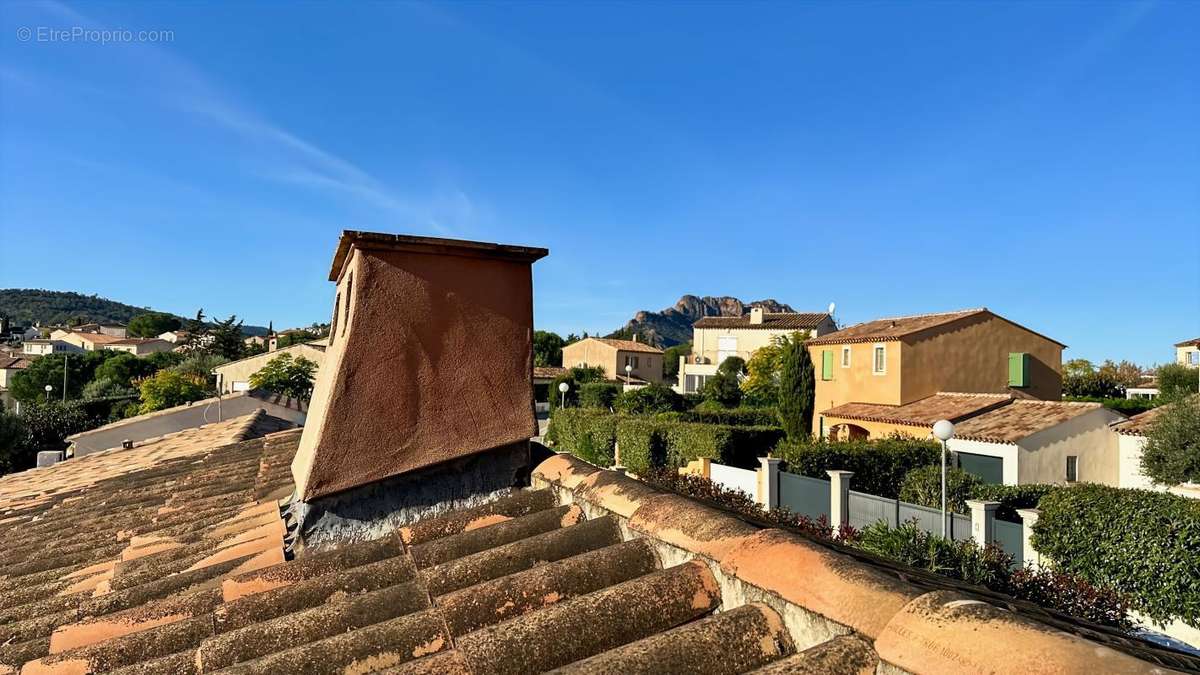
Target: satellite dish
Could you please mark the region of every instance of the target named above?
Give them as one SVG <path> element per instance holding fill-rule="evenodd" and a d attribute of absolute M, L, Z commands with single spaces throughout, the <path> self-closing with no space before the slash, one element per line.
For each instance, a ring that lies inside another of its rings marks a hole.
<path fill-rule="evenodd" d="M 828 314 L 833 315 L 836 307 L 836 303 L 832 302 L 831 302 L 828 307 Z"/>

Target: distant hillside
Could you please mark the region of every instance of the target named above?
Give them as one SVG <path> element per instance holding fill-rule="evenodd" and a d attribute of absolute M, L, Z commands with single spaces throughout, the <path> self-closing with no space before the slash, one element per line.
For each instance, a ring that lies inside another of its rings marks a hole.
<path fill-rule="evenodd" d="M 127 324 L 134 316 L 155 310 L 134 306 L 93 295 L 36 289 L 0 289 L 0 315 L 7 315 L 18 325 L 29 325 L 38 322 L 44 325 L 63 324 L 77 318 L 85 322 L 113 322 Z M 248 335 L 266 335 L 267 327 L 243 325 L 242 330 Z M 182 322 L 188 317 L 179 317 Z"/>
<path fill-rule="evenodd" d="M 625 337 L 635 332 L 641 340 L 663 348 L 690 341 L 692 337 L 692 323 L 705 316 L 741 316 L 749 312 L 750 307 L 761 307 L 767 312 L 791 312 L 796 311 L 788 305 L 769 299 L 745 303 L 736 298 L 727 296 L 715 297 L 711 296 L 699 297 L 692 295 L 683 295 L 675 305 L 657 312 L 640 311 L 623 327 L 609 336 Z"/>

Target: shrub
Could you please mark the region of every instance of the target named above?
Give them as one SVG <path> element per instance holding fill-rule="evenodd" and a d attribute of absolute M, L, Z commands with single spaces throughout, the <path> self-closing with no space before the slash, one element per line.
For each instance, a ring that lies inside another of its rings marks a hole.
<path fill-rule="evenodd" d="M 1056 569 L 1079 577 L 1096 586 L 1123 589 L 1135 609 L 1159 621 L 1168 621 L 1178 618 L 1191 625 L 1200 623 L 1200 575 L 1196 571 L 1196 561 L 1200 559 L 1200 501 L 1165 493 L 1091 485 L 1081 485 L 1049 492 L 1040 501 L 1041 516 L 1035 526 L 1032 544 L 1041 554 L 1053 560 Z"/>
<path fill-rule="evenodd" d="M 614 400 L 614 406 L 618 412 L 630 414 L 649 414 L 683 410 L 683 399 L 671 388 L 658 383 L 653 383 L 647 386 L 623 392 Z"/>
<path fill-rule="evenodd" d="M 899 494 L 899 500 L 932 508 L 941 508 L 941 467 L 939 463 L 910 470 L 904 477 Z M 961 514 L 969 511 L 965 500 L 974 498 L 974 490 L 981 485 L 980 478 L 955 467 L 947 467 L 947 510 Z"/>
<path fill-rule="evenodd" d="M 728 409 L 723 407 L 709 408 L 704 403 L 694 409 L 680 413 L 678 417 L 680 421 L 710 424 L 724 424 L 742 426 L 779 426 L 778 411 L 774 408 L 757 408 L 745 407 Z"/>
<path fill-rule="evenodd" d="M 580 407 L 609 409 L 620 392 L 620 386 L 607 382 L 588 382 L 580 386 L 579 397 L 579 403 Z"/>
<path fill-rule="evenodd" d="M 1064 396 L 1062 400 L 1076 402 L 1093 402 L 1100 403 L 1105 407 L 1132 416 L 1159 406 L 1162 402 L 1157 399 L 1138 398 L 1134 399 L 1122 398 L 1106 398 L 1086 396 Z"/>
<path fill-rule="evenodd" d="M 1197 392 L 1198 383 L 1197 370 L 1180 363 L 1169 363 L 1158 367 L 1156 371 L 1156 378 L 1159 386 L 1161 402 L 1168 402 L 1180 399 Z"/>
<path fill-rule="evenodd" d="M 706 401 L 714 401 L 728 408 L 739 406 L 742 399 L 743 393 L 740 387 L 740 379 L 745 371 L 745 362 L 741 357 L 729 356 L 718 366 L 716 374 L 708 378 L 703 387 L 703 396 Z"/>
<path fill-rule="evenodd" d="M 618 416 L 602 410 L 583 408 L 560 408 L 553 411 L 551 415 L 550 429 L 555 445 L 566 451 L 571 453 L 590 463 L 603 467 L 613 466 L 614 460 L 614 452 Z"/>
<path fill-rule="evenodd" d="M 583 384 L 604 380 L 604 370 L 599 367 L 572 367 L 566 373 L 555 378 L 551 381 L 549 391 L 549 402 L 551 410 L 558 408 L 564 396 L 559 390 L 559 384 L 566 383 L 568 387 L 565 397 L 567 407 L 578 406 L 580 389 Z"/>
<path fill-rule="evenodd" d="M 971 490 L 971 499 L 1001 502 L 997 512 L 997 518 L 1012 522 L 1021 522 L 1020 516 L 1016 513 L 1016 509 L 1024 509 L 1037 508 L 1042 497 L 1050 492 L 1067 488 L 1049 484 L 1002 485 L 980 483 Z"/>
<path fill-rule="evenodd" d="M 1023 568 L 1014 571 L 1009 578 L 1007 592 L 1016 597 L 1100 624 L 1126 629 L 1131 627 L 1128 611 L 1129 607 L 1128 598 L 1115 590 L 1097 587 L 1078 577 L 1049 569 L 1035 570 L 1031 568 Z"/>
<path fill-rule="evenodd" d="M 85 385 L 82 391 L 82 395 L 85 400 L 120 397 L 124 397 L 135 396 L 137 392 L 130 387 L 124 386 L 119 383 L 107 378 L 101 378 L 92 381 Z"/>
<path fill-rule="evenodd" d="M 1200 482 L 1200 396 L 1183 399 L 1168 405 L 1156 414 L 1147 431 L 1141 462 L 1142 471 L 1157 483 L 1168 485 L 1175 485 L 1186 482 Z"/>
<path fill-rule="evenodd" d="M 737 426 L 680 422 L 670 415 L 653 416 L 625 416 L 618 423 L 617 433 L 622 464 L 638 475 L 654 467 L 679 468 L 698 458 L 709 458 L 719 463 L 742 468 L 758 468 L 758 457 L 766 455 L 782 436 L 782 430 L 777 427 Z"/>
<path fill-rule="evenodd" d="M 140 388 L 141 406 L 139 411 L 143 414 L 180 405 L 204 398 L 204 390 L 197 380 L 191 377 L 168 370 L 161 370 L 153 376 L 142 381 Z"/>
<path fill-rule="evenodd" d="M 196 352 L 189 355 L 183 360 L 170 368 L 170 371 L 186 377 L 198 384 L 203 383 L 204 390 L 211 391 L 216 391 L 216 377 L 212 370 L 230 361 L 224 356 L 202 352 Z M 267 366 L 286 355 L 290 360 L 290 354 L 284 354 L 268 362 Z"/>
<path fill-rule="evenodd" d="M 955 541 L 931 534 L 917 526 L 916 521 L 907 521 L 892 529 L 885 522 L 878 522 L 862 530 L 855 544 L 858 548 L 901 563 L 967 582 L 992 588 L 1002 587 L 1006 583 L 1013 558 L 995 546 L 980 547 L 971 540 Z"/>
<path fill-rule="evenodd" d="M 774 454 L 785 461 L 790 472 L 821 479 L 828 479 L 827 470 L 854 470 L 853 485 L 857 491 L 897 499 L 905 475 L 913 469 L 939 462 L 941 447 L 934 441 L 914 439 L 902 436 L 894 436 L 889 438 L 849 441 L 831 441 L 823 438 L 798 443 L 790 439 L 775 448 Z"/>
<path fill-rule="evenodd" d="M 668 425 L 672 424 L 671 420 L 646 416 L 626 417 L 618 422 L 616 436 L 620 451 L 621 464 L 635 473 L 640 475 L 653 468 L 667 466 L 667 439 L 665 431 Z"/>
<path fill-rule="evenodd" d="M 306 401 L 310 399 L 318 364 L 302 356 L 294 358 L 291 353 L 284 353 L 271 359 L 260 369 L 250 376 L 249 383 L 251 387 L 264 389 L 271 392 Z"/>

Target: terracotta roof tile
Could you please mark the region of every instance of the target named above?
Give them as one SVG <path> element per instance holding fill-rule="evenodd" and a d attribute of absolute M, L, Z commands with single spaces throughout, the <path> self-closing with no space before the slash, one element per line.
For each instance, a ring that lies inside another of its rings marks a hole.
<path fill-rule="evenodd" d="M 533 369 L 533 377 L 536 379 L 551 379 L 567 373 L 569 370 L 563 367 L 547 366 L 535 366 Z"/>
<path fill-rule="evenodd" d="M 23 357 L 9 357 L 5 356 L 0 358 L 0 369 L 26 369 L 30 364 L 30 360 Z"/>
<path fill-rule="evenodd" d="M 925 427 L 930 427 L 939 420 L 946 419 L 955 422 L 982 412 L 1009 404 L 1014 399 L 1008 394 L 984 394 L 940 393 L 904 405 L 896 406 L 892 405 L 852 402 L 819 412 L 824 416 L 845 419 L 879 422 Z"/>
<path fill-rule="evenodd" d="M 1104 408 L 1100 403 L 1024 400 L 1017 400 L 1008 405 L 971 418 L 956 425 L 954 432 L 955 438 L 1004 443 L 1015 443 L 1036 433 L 1061 424 L 1081 415 Z"/>
<path fill-rule="evenodd" d="M 647 343 L 638 341 L 610 338 L 589 338 L 620 350 L 647 353 L 653 353 L 660 354 L 664 351 Z"/>
<path fill-rule="evenodd" d="M 858 672 L 876 668 L 876 636 L 890 663 L 938 663 L 949 654 L 967 663 L 977 652 L 971 639 L 948 644 L 925 613 L 961 631 L 983 630 L 1004 642 L 1008 623 L 988 617 L 945 615 L 946 603 L 929 605 L 930 589 L 897 575 L 798 535 L 758 526 L 720 510 L 561 455 L 546 460 L 534 472 L 535 489 L 521 489 L 494 501 L 420 520 L 379 539 L 283 559 L 289 522 L 276 499 L 255 496 L 291 489 L 289 465 L 300 437 L 296 429 L 261 436 L 264 420 L 258 415 L 251 425 L 229 422 L 121 452 L 102 453 L 0 480 L 0 613 L 0 666 L 24 672 L 208 673 L 341 672 L 435 673 L 626 672 Z M 1151 665 L 1105 646 L 1103 663 L 1083 649 L 1093 642 L 1022 618 L 1018 628 L 1035 627 L 1053 670 L 1055 645 L 1068 647 L 1072 665 L 1099 671 L 1111 663 Z M 1123 650 L 1156 655 L 1128 638 Z M 925 636 L 913 646 L 896 637 L 905 634 Z M 1007 673 L 999 660 L 981 664 Z M 1192 664 L 1163 657 L 1171 668 Z"/>
<path fill-rule="evenodd" d="M 986 307 L 948 312 L 886 318 L 860 323 L 808 341 L 809 345 L 896 340 L 918 332 L 935 328 L 967 318 L 988 313 Z"/>
<path fill-rule="evenodd" d="M 1195 346 L 1200 346 L 1200 337 L 1192 339 L 1183 341 L 1174 345 L 1174 346 L 1178 347 Z"/>
<path fill-rule="evenodd" d="M 711 328 L 781 330 L 799 330 L 814 329 L 831 316 L 827 313 L 808 313 L 792 312 L 764 313 L 762 323 L 756 324 L 751 322 L 749 314 L 736 317 L 717 316 L 703 317 L 693 324 L 693 328 Z"/>

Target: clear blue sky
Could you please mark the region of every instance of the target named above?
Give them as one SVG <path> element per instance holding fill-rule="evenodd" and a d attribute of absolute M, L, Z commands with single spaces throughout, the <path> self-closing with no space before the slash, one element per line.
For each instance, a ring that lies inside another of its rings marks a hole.
<path fill-rule="evenodd" d="M 1071 345 L 1067 356 L 1165 362 L 1174 342 L 1200 334 L 1200 3 L 569 3 L 493 4 L 114 2 L 7 4 L 0 9 L 0 286 L 75 290 L 182 313 L 239 314 L 250 323 L 282 326 L 328 319 L 332 295 L 326 272 L 341 228 L 416 233 L 547 246 L 552 255 L 535 266 L 536 324 L 562 332 L 612 330 L 639 309 L 665 308 L 684 293 L 776 298 L 805 311 L 836 301 L 841 322 L 983 305 Z M 173 31 L 170 41 L 110 44 L 50 41 L 46 30 L 77 28 Z"/>

